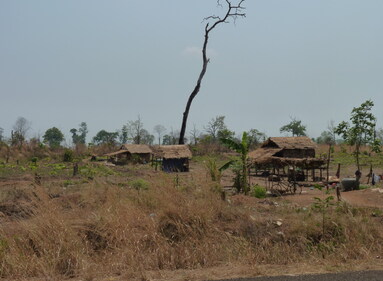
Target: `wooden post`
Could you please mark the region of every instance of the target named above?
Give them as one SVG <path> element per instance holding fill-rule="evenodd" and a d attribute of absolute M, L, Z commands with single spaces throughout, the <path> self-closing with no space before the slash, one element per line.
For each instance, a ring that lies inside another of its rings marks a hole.
<path fill-rule="evenodd" d="M 74 163 L 73 168 L 73 176 L 76 176 L 78 173 L 78 163 Z"/>
<path fill-rule="evenodd" d="M 340 178 L 340 163 L 338 163 L 338 168 L 337 169 L 336 176 L 339 180 Z"/>
<path fill-rule="evenodd" d="M 35 177 L 34 180 L 37 185 L 41 185 L 41 176 L 39 174 L 35 173 Z"/>
<path fill-rule="evenodd" d="M 340 188 L 339 184 L 336 185 L 336 190 L 337 198 L 338 202 L 341 201 L 341 197 Z"/>
<path fill-rule="evenodd" d="M 370 171 L 368 175 L 368 179 L 367 184 L 369 184 L 370 180 L 370 179 L 372 176 L 373 171 L 372 170 L 372 163 L 370 166 Z"/>
<path fill-rule="evenodd" d="M 329 188 L 329 167 L 330 163 L 331 151 L 331 143 L 329 146 L 327 161 L 326 174 L 326 189 L 328 192 Z"/>

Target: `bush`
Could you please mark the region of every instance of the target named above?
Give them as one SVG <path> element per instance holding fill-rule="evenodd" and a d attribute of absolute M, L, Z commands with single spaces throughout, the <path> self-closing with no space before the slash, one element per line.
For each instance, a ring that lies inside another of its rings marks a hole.
<path fill-rule="evenodd" d="M 266 188 L 263 187 L 258 185 L 254 185 L 252 189 L 252 193 L 251 191 L 252 196 L 256 197 L 257 198 L 265 198 L 266 196 L 266 192 L 267 194 Z"/>
<path fill-rule="evenodd" d="M 68 149 L 66 149 L 63 155 L 63 161 L 66 162 L 72 162 L 73 160 L 73 151 Z"/>
<path fill-rule="evenodd" d="M 133 180 L 129 182 L 129 185 L 138 191 L 143 190 L 147 190 L 149 186 L 148 182 L 142 179 L 135 179 L 137 180 Z"/>
<path fill-rule="evenodd" d="M 30 160 L 32 163 L 36 165 L 38 160 L 38 157 L 32 157 Z"/>

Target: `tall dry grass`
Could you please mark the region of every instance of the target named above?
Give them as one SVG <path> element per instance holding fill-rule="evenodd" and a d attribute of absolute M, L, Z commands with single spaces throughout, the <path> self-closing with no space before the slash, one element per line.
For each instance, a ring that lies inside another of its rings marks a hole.
<path fill-rule="evenodd" d="M 140 177 L 148 183 L 148 190 L 138 190 L 129 186 L 129 181 L 111 183 L 105 178 L 80 183 L 76 186 L 64 187 L 50 183 L 40 186 L 32 184 L 23 186 L 11 186 L 2 190 L 0 237 L 0 276 L 7 279 L 34 277 L 60 280 L 75 277 L 92 280 L 98 277 L 119 275 L 126 279 L 144 278 L 146 271 L 204 268 L 230 263 L 257 264 L 289 264 L 305 260 L 317 261 L 325 259 L 330 261 L 368 259 L 382 254 L 383 237 L 382 217 L 372 217 L 370 211 L 351 208 L 346 205 L 330 207 L 326 216 L 324 234 L 321 227 L 322 215 L 314 210 L 281 205 L 260 204 L 258 200 L 242 196 L 232 197 L 229 202 L 221 200 L 220 194 L 215 191 L 215 184 L 204 176 L 186 174 L 178 175 L 141 172 Z M 275 224 L 279 220 L 283 225 Z"/>

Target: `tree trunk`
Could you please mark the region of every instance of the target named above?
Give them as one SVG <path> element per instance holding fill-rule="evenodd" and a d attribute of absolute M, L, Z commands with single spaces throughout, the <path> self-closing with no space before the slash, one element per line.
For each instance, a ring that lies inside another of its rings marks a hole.
<path fill-rule="evenodd" d="M 205 31 L 205 37 L 203 49 L 202 51 L 203 55 L 203 62 L 202 69 L 198 78 L 197 83 L 194 89 L 190 95 L 187 102 L 185 110 L 183 114 L 183 116 L 180 134 L 179 140 L 179 144 L 184 144 L 184 137 L 185 137 L 187 121 L 189 113 L 190 108 L 193 100 L 198 93 L 200 89 L 202 80 L 206 72 L 209 60 L 207 57 L 206 53 L 206 49 L 208 41 L 208 35 L 209 29 L 207 29 L 208 25 L 207 24 Z"/>
<path fill-rule="evenodd" d="M 218 25 L 222 23 L 226 23 L 228 18 L 234 18 L 234 21 L 238 17 L 245 17 L 245 13 L 240 12 L 245 8 L 240 5 L 245 1 L 243 0 L 239 1 L 238 5 L 234 5 L 229 1 L 226 0 L 228 7 L 227 11 L 224 17 L 222 18 L 215 16 L 211 16 L 204 19 L 207 20 L 215 20 L 211 27 L 210 27 L 208 22 L 205 27 L 205 31 L 204 42 L 202 50 L 203 60 L 202 70 L 201 71 L 195 87 L 188 99 L 185 110 L 183 114 L 182 124 L 181 127 L 179 140 L 179 144 L 184 144 L 184 137 L 185 137 L 187 121 L 191 104 L 193 100 L 198 93 L 200 89 L 202 80 L 206 72 L 209 61 L 207 57 L 206 52 L 209 36 L 210 31 L 211 31 Z M 219 0 L 217 0 L 218 5 L 221 5 Z"/>
<path fill-rule="evenodd" d="M 357 169 L 359 172 L 360 170 L 360 166 L 359 159 L 360 149 L 359 145 L 356 145 L 356 152 L 355 150 L 356 155 Z"/>

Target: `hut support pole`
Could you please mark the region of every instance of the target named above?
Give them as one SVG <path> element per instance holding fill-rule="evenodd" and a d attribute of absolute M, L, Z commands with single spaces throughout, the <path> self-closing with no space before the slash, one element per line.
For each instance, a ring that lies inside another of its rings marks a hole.
<path fill-rule="evenodd" d="M 372 164 L 370 166 L 370 171 L 369 171 L 367 184 L 369 184 L 370 180 L 370 179 L 372 176 L 373 171 Z"/>
<path fill-rule="evenodd" d="M 329 182 L 329 169 L 330 161 L 331 153 L 331 149 L 332 145 L 330 143 L 329 147 L 327 160 L 326 175 L 326 188 L 328 192 L 329 186 L 328 187 Z"/>
<path fill-rule="evenodd" d="M 315 176 L 316 178 L 315 170 L 313 167 L 312 172 L 312 178 L 313 182 L 316 182 Z"/>

